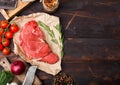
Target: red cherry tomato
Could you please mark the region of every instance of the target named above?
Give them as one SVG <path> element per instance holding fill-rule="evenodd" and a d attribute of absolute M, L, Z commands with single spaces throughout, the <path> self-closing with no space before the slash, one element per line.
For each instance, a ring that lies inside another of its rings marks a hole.
<path fill-rule="evenodd" d="M 0 24 L 1 28 L 5 29 L 6 28 L 7 28 L 9 23 L 8 22 L 7 20 L 2 20 Z"/>
<path fill-rule="evenodd" d="M 13 38 L 13 32 L 9 31 L 8 30 L 5 34 L 5 37 L 9 39 Z"/>
<path fill-rule="evenodd" d="M 2 37 L 0 35 L 0 44 L 2 41 Z"/>
<path fill-rule="evenodd" d="M 15 32 L 17 32 L 19 29 L 17 25 L 13 24 L 10 26 L 10 31 Z"/>
<path fill-rule="evenodd" d="M 6 55 L 10 54 L 10 48 L 6 47 L 2 50 L 2 52 L 5 56 Z"/>
<path fill-rule="evenodd" d="M 4 45 L 0 44 L 0 50 L 3 50 L 3 46 Z"/>
<path fill-rule="evenodd" d="M 10 40 L 6 38 L 2 39 L 2 42 L 3 46 L 9 46 L 10 42 Z"/>
<path fill-rule="evenodd" d="M 0 28 L 0 34 L 1 36 L 4 32 L 4 29 Z"/>

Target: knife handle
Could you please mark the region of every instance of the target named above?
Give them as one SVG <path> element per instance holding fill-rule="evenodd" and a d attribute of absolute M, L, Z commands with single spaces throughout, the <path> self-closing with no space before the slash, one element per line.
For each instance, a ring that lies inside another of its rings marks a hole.
<path fill-rule="evenodd" d="M 5 57 L 1 59 L 0 60 L 0 65 L 5 69 L 3 70 L 10 71 L 10 64 L 6 57 Z"/>

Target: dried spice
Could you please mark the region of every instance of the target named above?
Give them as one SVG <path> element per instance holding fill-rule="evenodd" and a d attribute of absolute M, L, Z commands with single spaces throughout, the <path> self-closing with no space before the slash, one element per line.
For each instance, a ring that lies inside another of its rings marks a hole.
<path fill-rule="evenodd" d="M 51 8 L 55 6 L 56 4 L 56 0 L 44 0 L 44 2 L 46 6 Z"/>
<path fill-rule="evenodd" d="M 61 72 L 55 76 L 54 81 L 54 85 L 73 85 L 73 81 L 71 77 L 65 73 Z"/>
<path fill-rule="evenodd" d="M 42 0 L 43 8 L 44 6 L 45 11 L 51 13 L 55 12 L 59 5 L 59 1 L 57 0 Z"/>

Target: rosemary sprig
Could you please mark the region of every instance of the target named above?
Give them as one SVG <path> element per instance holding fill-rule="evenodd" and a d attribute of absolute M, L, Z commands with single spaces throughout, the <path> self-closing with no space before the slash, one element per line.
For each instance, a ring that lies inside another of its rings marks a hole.
<path fill-rule="evenodd" d="M 49 26 L 48 26 L 42 22 L 40 21 L 38 21 L 38 24 L 44 28 L 49 34 L 51 38 L 51 39 L 54 43 L 58 44 L 58 42 L 56 38 L 55 39 L 55 35 L 53 31 L 54 30 L 50 30 Z"/>
<path fill-rule="evenodd" d="M 62 58 L 64 54 L 63 49 L 63 43 L 64 37 L 62 35 L 61 28 L 60 24 L 56 24 L 58 25 L 54 26 L 57 31 L 58 31 L 60 35 L 59 39 L 60 43 L 60 47 L 62 51 L 61 54 Z"/>
<path fill-rule="evenodd" d="M 43 27 L 46 31 L 50 32 L 50 30 L 49 26 L 45 25 L 43 22 L 39 21 L 38 20 L 38 24 Z"/>
<path fill-rule="evenodd" d="M 40 21 L 38 21 L 38 24 L 42 27 L 47 31 L 51 38 L 51 42 L 52 41 L 55 43 L 60 45 L 61 50 L 62 50 L 61 54 L 62 58 L 64 54 L 63 49 L 63 43 L 64 37 L 62 35 L 61 28 L 60 24 L 58 24 L 55 26 L 54 27 L 59 33 L 60 34 L 59 39 L 60 40 L 57 40 L 53 31 L 53 30 L 50 29 L 49 26 L 48 26 L 42 22 Z M 58 43 L 58 42 L 59 42 L 60 43 Z"/>
<path fill-rule="evenodd" d="M 61 32 L 61 28 L 60 24 L 55 25 L 57 26 L 53 26 L 56 28 L 56 31 L 57 29 L 60 34 Z"/>

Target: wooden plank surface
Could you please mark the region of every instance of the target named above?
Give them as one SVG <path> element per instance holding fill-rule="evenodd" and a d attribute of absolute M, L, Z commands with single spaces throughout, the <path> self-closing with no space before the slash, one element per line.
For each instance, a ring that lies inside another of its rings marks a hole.
<path fill-rule="evenodd" d="M 70 75 L 73 79 L 74 81 L 74 85 L 120 85 L 120 0 L 60 0 L 60 6 L 59 8 L 53 15 L 60 17 L 62 27 L 62 31 L 65 38 L 64 43 L 64 50 L 65 54 L 63 59 L 62 66 L 63 71 Z M 24 15 L 25 15 L 36 12 L 44 12 L 42 5 L 42 4 L 37 1 L 33 3 L 28 7 L 23 10 L 25 11 L 23 11 L 18 14 L 19 16 Z M 37 70 L 37 74 L 40 80 L 41 79 L 43 83 L 43 85 L 53 85 L 53 81 L 54 77 L 39 70 Z M 13 61 L 14 60 L 19 56 L 15 56 L 13 53 L 9 56 L 9 60 Z M 3 18 L 0 14 L 0 19 L 4 19 Z M 1 52 L 0 55 L 2 55 Z"/>

